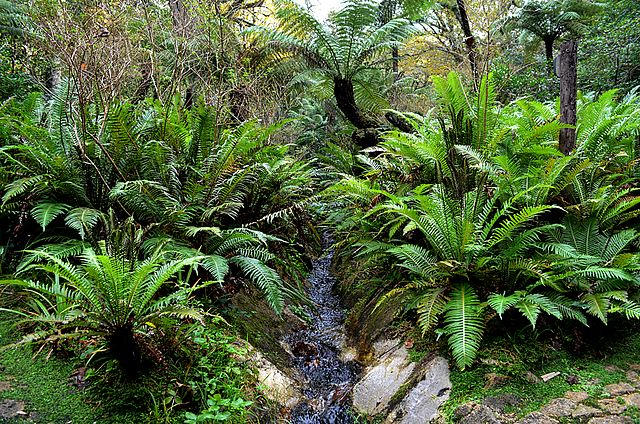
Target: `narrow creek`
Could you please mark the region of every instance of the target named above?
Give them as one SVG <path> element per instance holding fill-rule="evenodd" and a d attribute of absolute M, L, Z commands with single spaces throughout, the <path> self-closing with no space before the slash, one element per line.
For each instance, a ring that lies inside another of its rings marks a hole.
<path fill-rule="evenodd" d="M 344 327 L 345 313 L 339 298 L 334 291 L 336 279 L 329 273 L 334 252 L 330 249 L 331 241 L 326 234 L 323 240 L 325 255 L 315 260 L 308 281 L 307 295 L 315 305 L 315 308 L 307 308 L 312 320 L 307 327 L 287 336 L 285 340 L 289 345 L 293 354 L 292 362 L 305 378 L 303 393 L 306 399 L 292 412 L 291 423 L 296 424 L 353 424 L 354 418 L 349 406 L 350 391 L 360 368 L 355 362 L 341 360 L 340 352 L 346 342 L 346 335 Z"/>

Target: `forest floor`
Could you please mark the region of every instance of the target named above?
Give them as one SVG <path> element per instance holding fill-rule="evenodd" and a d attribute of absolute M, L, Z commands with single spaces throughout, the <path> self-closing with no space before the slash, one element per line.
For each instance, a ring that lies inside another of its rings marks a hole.
<path fill-rule="evenodd" d="M 470 424 L 485 422 L 493 424 L 504 423 L 533 424 L 580 423 L 599 424 L 640 423 L 640 333 L 635 329 L 627 328 L 622 330 L 605 332 L 603 337 L 578 342 L 579 338 L 574 334 L 560 344 L 561 333 L 535 339 L 532 334 L 495 338 L 480 352 L 478 364 L 468 371 L 451 370 L 452 394 L 443 409 L 448 422 L 458 422 Z"/>
<path fill-rule="evenodd" d="M 553 338 L 532 338 L 531 334 L 494 338 L 481 351 L 477 363 L 470 369 L 463 371 L 451 369 L 452 394 L 443 409 L 446 421 L 468 424 L 486 423 L 553 424 L 583 423 L 596 424 L 640 423 L 640 331 L 629 329 L 609 333 L 605 338 L 587 343 L 579 349 L 566 345 L 556 346 Z M 149 394 L 143 386 L 133 392 L 114 386 L 97 393 L 95 387 L 83 388 L 80 374 L 83 362 L 53 355 L 47 359 L 47 352 L 41 352 L 37 357 L 29 347 L 6 350 L 0 353 L 0 422 L 21 423 L 33 422 L 58 424 L 69 423 L 134 423 L 157 422 L 162 411 L 135 411 L 136 396 L 145 397 L 148 405 Z M 9 327 L 4 321 L 0 326 L 0 339 L 5 343 Z M 412 350 L 418 358 L 423 347 L 418 341 Z"/>

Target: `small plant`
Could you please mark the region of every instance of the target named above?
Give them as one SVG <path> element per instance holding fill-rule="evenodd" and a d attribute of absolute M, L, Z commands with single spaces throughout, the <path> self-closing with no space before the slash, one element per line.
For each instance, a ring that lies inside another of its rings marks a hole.
<path fill-rule="evenodd" d="M 195 346 L 195 355 L 201 355 L 195 364 L 194 377 L 190 385 L 196 395 L 200 400 L 200 413 L 186 412 L 185 417 L 185 424 L 191 424 L 209 422 L 245 422 L 242 418 L 246 416 L 247 409 L 253 402 L 246 400 L 242 385 L 248 374 L 248 370 L 236 359 L 247 354 L 246 349 L 226 334 L 212 325 L 207 327 L 198 325 L 192 335 L 191 340 Z"/>

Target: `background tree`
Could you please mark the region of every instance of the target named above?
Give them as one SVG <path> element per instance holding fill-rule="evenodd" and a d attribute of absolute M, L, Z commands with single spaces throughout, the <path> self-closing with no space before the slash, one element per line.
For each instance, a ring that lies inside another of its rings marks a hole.
<path fill-rule="evenodd" d="M 279 4 L 276 16 L 280 25 L 277 30 L 259 26 L 252 28 L 250 32 L 259 36 L 266 42 L 277 60 L 302 59 L 308 69 L 315 71 L 331 83 L 334 97 L 338 107 L 352 125 L 361 130 L 374 129 L 380 125 L 374 118 L 366 115 L 356 102 L 356 86 L 366 90 L 375 90 L 364 77 L 367 72 L 378 67 L 389 59 L 389 52 L 396 48 L 414 32 L 414 28 L 407 19 L 395 18 L 378 27 L 379 10 L 377 4 L 370 1 L 352 0 L 341 10 L 331 16 L 326 26 L 320 22 L 307 10 L 292 1 L 284 1 Z M 372 135 L 363 139 L 359 143 L 361 147 L 367 147 L 377 142 L 377 137 Z"/>
<path fill-rule="evenodd" d="M 555 41 L 567 33 L 579 34 L 583 31 L 588 18 L 592 17 L 597 10 L 597 4 L 588 0 L 525 0 L 520 7 L 516 7 L 506 19 L 508 27 L 520 29 L 540 39 L 544 44 L 545 55 L 550 71 L 552 71 L 553 49 Z"/>

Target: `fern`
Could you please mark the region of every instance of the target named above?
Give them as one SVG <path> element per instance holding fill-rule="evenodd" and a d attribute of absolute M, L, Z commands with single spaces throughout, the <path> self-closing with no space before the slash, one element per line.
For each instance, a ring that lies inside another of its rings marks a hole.
<path fill-rule="evenodd" d="M 36 221 L 42 228 L 42 231 L 45 231 L 47 226 L 57 217 L 62 214 L 66 213 L 70 208 L 70 206 L 63 203 L 53 202 L 42 202 L 33 208 L 31 212 L 33 217 Z"/>
<path fill-rule="evenodd" d="M 266 300 L 269 305 L 277 314 L 281 314 L 284 306 L 284 296 L 283 292 L 282 281 L 276 272 L 259 260 L 247 257 L 238 256 L 231 259 L 231 262 L 239 266 L 245 275 L 263 291 Z"/>
<path fill-rule="evenodd" d="M 480 302 L 474 290 L 468 284 L 463 284 L 454 287 L 450 294 L 450 299 L 446 306 L 445 313 L 445 324 L 444 331 L 448 338 L 452 354 L 459 368 L 464 369 L 470 366 L 474 360 L 481 341 L 484 328 L 484 321 L 481 315 L 481 309 Z"/>

